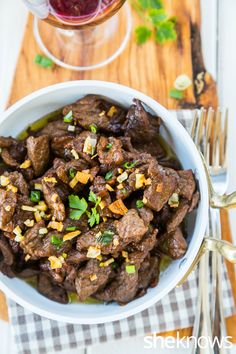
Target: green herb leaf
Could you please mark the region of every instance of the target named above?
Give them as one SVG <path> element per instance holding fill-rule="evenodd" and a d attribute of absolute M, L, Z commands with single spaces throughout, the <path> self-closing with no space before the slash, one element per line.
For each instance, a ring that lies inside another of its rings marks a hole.
<path fill-rule="evenodd" d="M 76 174 L 76 170 L 74 168 L 70 168 L 69 171 L 69 176 L 72 180 L 74 178 Z"/>
<path fill-rule="evenodd" d="M 133 161 L 135 162 L 128 162 L 124 163 L 124 165 L 123 166 L 127 169 L 131 169 L 137 165 L 138 161 Z"/>
<path fill-rule="evenodd" d="M 92 213 L 89 213 L 89 217 L 88 222 L 90 227 L 92 227 L 96 224 L 99 224 L 100 220 L 100 215 L 97 211 L 95 206 L 94 208 L 91 209 Z"/>
<path fill-rule="evenodd" d="M 138 0 L 139 5 L 144 9 L 152 8 L 159 9 L 163 8 L 163 4 L 161 0 Z"/>
<path fill-rule="evenodd" d="M 130 274 L 134 274 L 136 271 L 135 265 L 126 265 L 126 269 L 125 267 L 127 273 Z"/>
<path fill-rule="evenodd" d="M 165 11 L 164 9 L 150 9 L 148 13 L 149 17 L 151 20 L 154 26 L 156 26 L 160 24 L 162 22 L 166 20 L 168 16 Z"/>
<path fill-rule="evenodd" d="M 112 148 L 113 144 L 111 143 L 109 143 L 106 145 L 106 149 L 109 150 Z"/>
<path fill-rule="evenodd" d="M 143 207 L 144 205 L 143 201 L 141 200 L 137 200 L 136 203 L 136 207 L 139 209 Z"/>
<path fill-rule="evenodd" d="M 107 181 L 111 179 L 113 176 L 113 171 L 108 171 L 105 176 L 105 180 Z"/>
<path fill-rule="evenodd" d="M 66 228 L 66 231 L 75 231 L 76 229 L 76 227 L 74 226 L 70 226 Z"/>
<path fill-rule="evenodd" d="M 52 235 L 51 238 L 50 242 L 52 243 L 50 244 L 57 246 L 57 250 L 58 249 L 62 246 L 63 242 L 63 240 L 61 240 L 58 236 L 54 235 Z"/>
<path fill-rule="evenodd" d="M 31 191 L 30 196 L 30 200 L 33 202 L 37 203 L 39 202 L 41 198 L 41 194 L 40 191 Z"/>
<path fill-rule="evenodd" d="M 90 131 L 95 134 L 97 133 L 97 129 L 98 129 L 96 125 L 95 124 L 91 124 L 93 125 L 90 125 Z"/>
<path fill-rule="evenodd" d="M 69 217 L 71 218 L 69 219 L 75 220 L 79 220 L 84 213 L 83 211 L 79 210 L 72 210 L 70 213 Z"/>
<path fill-rule="evenodd" d="M 140 45 L 145 43 L 151 36 L 152 32 L 148 27 L 144 26 L 139 26 L 135 29 L 136 43 Z"/>
<path fill-rule="evenodd" d="M 169 93 L 169 96 L 172 98 L 179 100 L 183 99 L 184 95 L 183 91 L 178 90 L 174 88 L 172 88 Z"/>
<path fill-rule="evenodd" d="M 109 230 L 105 230 L 97 239 L 97 242 L 102 244 L 107 245 L 113 240 L 114 232 Z"/>
<path fill-rule="evenodd" d="M 88 205 L 86 200 L 84 199 L 86 198 L 82 198 L 80 199 L 79 197 L 75 195 L 70 195 L 69 198 L 69 204 L 70 208 L 82 210 L 84 213 L 87 209 Z"/>
<path fill-rule="evenodd" d="M 63 119 L 65 123 L 71 123 L 73 120 L 73 114 L 72 110 L 70 111 L 65 115 Z"/>
<path fill-rule="evenodd" d="M 96 194 L 92 191 L 90 191 L 88 199 L 89 201 L 94 203 L 95 205 L 97 201 L 97 197 Z"/>
<path fill-rule="evenodd" d="M 176 40 L 177 36 L 177 34 L 175 28 L 175 24 L 171 21 L 166 21 L 161 23 L 155 28 L 157 28 L 155 38 L 156 42 L 160 44 L 163 44 L 168 41 L 175 40 Z"/>
<path fill-rule="evenodd" d="M 37 54 L 34 60 L 35 63 L 44 68 L 52 68 L 54 64 L 52 60 L 42 55 L 38 54 L 38 56 Z"/>

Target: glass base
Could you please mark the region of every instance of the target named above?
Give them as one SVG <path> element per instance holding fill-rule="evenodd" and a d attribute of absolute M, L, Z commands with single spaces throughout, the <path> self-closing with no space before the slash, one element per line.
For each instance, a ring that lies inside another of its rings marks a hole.
<path fill-rule="evenodd" d="M 128 4 L 125 4 L 113 17 L 101 24 L 91 28 L 80 30 L 64 30 L 52 26 L 47 23 L 36 18 L 34 20 L 34 32 L 36 40 L 40 48 L 44 53 L 48 57 L 54 61 L 58 65 L 68 69 L 80 71 L 90 70 L 98 68 L 108 64 L 120 55 L 124 49 L 130 37 L 132 26 L 132 21 L 130 8 Z"/>

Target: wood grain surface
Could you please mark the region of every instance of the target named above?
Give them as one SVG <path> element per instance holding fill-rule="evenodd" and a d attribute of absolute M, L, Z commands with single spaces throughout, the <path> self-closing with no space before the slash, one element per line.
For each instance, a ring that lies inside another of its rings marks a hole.
<path fill-rule="evenodd" d="M 133 35 L 122 55 L 113 62 L 105 67 L 96 70 L 85 72 L 74 72 L 58 67 L 51 69 L 44 69 L 34 65 L 34 57 L 40 52 L 33 35 L 32 16 L 29 16 L 13 82 L 12 90 L 9 101 L 9 106 L 26 95 L 40 88 L 53 84 L 70 80 L 94 79 L 117 82 L 137 89 L 151 96 L 169 109 L 174 109 L 182 107 L 195 107 L 200 105 L 217 107 L 218 101 L 215 83 L 205 69 L 202 57 L 200 31 L 200 7 L 199 0 L 183 0 L 179 1 L 165 0 L 166 8 L 169 14 L 177 17 L 178 41 L 161 46 L 150 41 L 143 46 L 136 46 Z M 191 77 L 194 83 L 200 72 L 204 72 L 204 79 L 202 91 L 198 92 L 195 84 L 187 90 L 184 102 L 180 102 L 170 98 L 168 93 L 171 88 L 176 77 L 183 73 Z M 229 240 L 231 239 L 230 228 L 227 213 L 222 212 L 222 221 L 223 235 Z M 7 309 L 4 295 L 0 292 L 0 318 L 7 320 Z M 231 317 L 227 322 L 229 335 L 235 336 L 236 317 Z M 235 275 L 232 267 L 227 265 L 234 290 L 236 297 L 235 280 Z M 141 20 L 136 13 L 132 11 L 134 28 Z M 179 330 L 181 336 L 191 335 L 191 328 Z M 162 335 L 177 335 L 177 331 L 162 333 Z M 56 46 L 56 38 L 51 38 Z"/>

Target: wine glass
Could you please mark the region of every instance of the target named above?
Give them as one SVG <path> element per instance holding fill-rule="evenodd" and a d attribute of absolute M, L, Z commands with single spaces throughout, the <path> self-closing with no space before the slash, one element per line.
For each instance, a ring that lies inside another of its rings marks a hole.
<path fill-rule="evenodd" d="M 43 52 L 57 64 L 63 67 L 74 70 L 91 70 L 106 65 L 116 58 L 124 49 L 130 36 L 132 24 L 130 10 L 128 4 L 124 4 L 126 0 L 23 0 L 26 5 L 35 16 L 34 23 L 34 33 L 38 44 Z"/>

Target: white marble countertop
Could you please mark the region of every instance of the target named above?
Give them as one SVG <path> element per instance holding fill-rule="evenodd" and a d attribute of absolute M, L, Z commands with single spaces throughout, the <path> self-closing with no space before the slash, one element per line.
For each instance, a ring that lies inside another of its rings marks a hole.
<path fill-rule="evenodd" d="M 236 190 L 236 172 L 235 149 L 236 121 L 236 103 L 235 94 L 236 72 L 236 47 L 235 43 L 236 27 L 235 15 L 236 13 L 236 4 L 235 0 L 209 0 L 207 2 L 202 0 L 202 10 L 203 14 L 202 27 L 202 32 L 204 55 L 206 64 L 209 71 L 217 78 L 218 82 L 220 100 L 220 104 L 222 108 L 228 107 L 230 112 L 230 122 L 229 137 L 230 141 L 229 158 L 230 174 L 229 191 Z M 3 111 L 5 106 L 12 82 L 15 67 L 26 20 L 27 12 L 21 0 L 0 0 L 0 41 L 1 45 L 0 66 L 0 113 Z M 156 353 L 161 350 L 155 349 L 144 349 L 144 345 L 143 338 L 135 338 L 118 342 L 100 345 L 83 351 L 75 351 L 67 352 L 66 354 L 80 353 L 95 354 L 108 353 L 117 354 L 122 352 L 132 354 Z M 12 340 L 9 325 L 0 321 L 1 345 L 1 354 L 13 354 L 17 353 Z M 236 210 L 230 212 L 232 232 L 235 243 L 236 243 Z M 189 353 L 189 350 L 171 350 L 174 353 L 178 354 Z M 236 354 L 236 345 L 231 350 L 231 354 Z M 170 350 L 165 350 L 161 349 L 162 354 L 168 354 Z M 217 20 L 218 15 L 218 34 L 216 36 Z M 218 49 L 218 61 L 215 54 Z M 217 2 L 219 6 L 219 11 L 217 11 Z"/>

